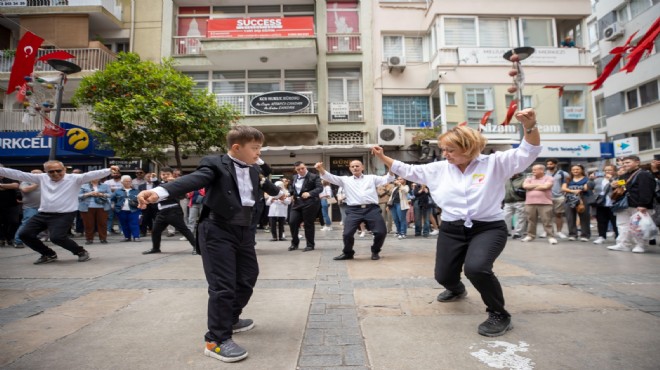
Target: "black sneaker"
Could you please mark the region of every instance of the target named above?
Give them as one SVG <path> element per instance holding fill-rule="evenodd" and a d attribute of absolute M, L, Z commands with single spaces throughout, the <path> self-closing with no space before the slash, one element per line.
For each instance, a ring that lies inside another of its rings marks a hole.
<path fill-rule="evenodd" d="M 48 255 L 43 255 L 33 263 L 36 265 L 39 264 L 43 264 L 52 262 L 56 260 L 57 260 L 57 255 L 47 256 Z"/>
<path fill-rule="evenodd" d="M 234 323 L 232 326 L 232 332 L 235 333 L 244 332 L 253 329 L 255 325 L 252 319 L 239 319 L 238 322 Z"/>
<path fill-rule="evenodd" d="M 236 362 L 244 359 L 248 356 L 248 352 L 237 344 L 230 338 L 225 340 L 219 344 L 217 342 L 207 341 L 204 353 L 207 356 L 220 360 L 224 362 Z"/>
<path fill-rule="evenodd" d="M 462 292 L 458 293 L 448 290 L 446 290 L 441 293 L 437 296 L 437 301 L 442 302 L 450 302 L 465 298 L 467 295 L 467 291 L 465 290 Z"/>
<path fill-rule="evenodd" d="M 85 262 L 91 259 L 90 255 L 89 254 L 86 250 L 84 250 L 78 254 L 78 262 Z"/>
<path fill-rule="evenodd" d="M 513 328 L 511 317 L 507 315 L 494 312 L 489 312 L 489 316 L 487 320 L 480 324 L 478 328 L 478 333 L 483 336 L 493 337 L 500 336 L 504 334 Z"/>

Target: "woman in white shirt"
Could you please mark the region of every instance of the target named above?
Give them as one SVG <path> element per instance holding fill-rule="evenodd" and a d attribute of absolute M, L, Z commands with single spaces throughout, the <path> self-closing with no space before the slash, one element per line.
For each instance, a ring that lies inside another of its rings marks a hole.
<path fill-rule="evenodd" d="M 282 181 L 275 182 L 275 185 L 280 187 L 288 196 L 282 200 L 277 199 L 279 198 L 268 196 L 266 193 L 266 204 L 269 208 L 268 214 L 271 234 L 273 235 L 270 241 L 286 241 L 284 234 L 284 228 L 285 220 L 287 215 L 288 207 L 291 203 L 291 199 Z"/>
<path fill-rule="evenodd" d="M 461 279 L 462 270 L 480 294 L 487 307 L 489 318 L 478 326 L 478 334 L 491 337 L 502 335 L 512 328 L 511 317 L 504 307 L 505 303 L 501 286 L 492 270 L 493 264 L 505 247 L 508 233 L 501 205 L 504 195 L 504 184 L 515 173 L 521 172 L 534 162 L 541 151 L 540 140 L 535 113 L 531 108 L 516 113 L 516 117 L 522 124 L 525 135 L 518 148 L 486 155 L 480 155 L 488 142 L 480 132 L 464 126 L 454 127 L 439 137 L 438 142 L 445 160 L 422 165 L 409 165 L 385 156 L 382 147 L 375 146 L 371 152 L 380 159 L 396 174 L 411 181 L 427 184 L 433 199 L 442 210 L 440 230 L 437 241 L 436 252 L 435 278 L 446 290 L 436 298 L 441 302 L 451 302 L 465 297 L 467 293 Z"/>

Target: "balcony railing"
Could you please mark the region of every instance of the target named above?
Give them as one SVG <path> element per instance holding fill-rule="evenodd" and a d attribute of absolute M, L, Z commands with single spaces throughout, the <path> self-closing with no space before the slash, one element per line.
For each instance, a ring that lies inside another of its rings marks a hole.
<path fill-rule="evenodd" d="M 68 6 L 101 6 L 116 17 L 119 20 L 121 20 L 122 9 L 121 2 L 114 0 L 17 0 L 9 3 L 16 3 L 16 6 L 41 7 Z"/>
<path fill-rule="evenodd" d="M 197 55 L 202 54 L 202 46 L 201 41 L 202 37 L 175 36 L 173 39 L 174 44 L 172 49 L 174 55 Z"/>
<path fill-rule="evenodd" d="M 216 94 L 218 104 L 222 105 L 226 103 L 233 105 L 238 112 L 243 116 L 258 115 L 270 115 L 270 113 L 265 113 L 255 110 L 250 104 L 251 100 L 260 95 L 265 93 L 242 93 L 240 94 Z M 315 114 L 317 111 L 317 103 L 314 99 L 313 92 L 294 92 L 308 98 L 310 102 L 309 106 L 297 112 L 287 114 L 299 115 L 302 114 Z"/>
<path fill-rule="evenodd" d="M 28 115 L 27 122 L 23 122 L 27 110 L 16 110 L 10 111 L 0 110 L 0 131 L 4 132 L 39 131 L 44 129 L 44 121 L 42 116 L 38 115 L 32 116 Z M 60 118 L 60 122 L 68 122 L 86 128 L 94 129 L 95 127 L 90 114 L 88 110 L 72 108 L 62 108 Z M 51 111 L 48 117 L 51 121 L 55 119 L 55 112 Z"/>
<path fill-rule="evenodd" d="M 327 53 L 361 53 L 361 41 L 360 34 L 327 34 Z"/>
<path fill-rule="evenodd" d="M 83 71 L 92 71 L 105 69 L 106 65 L 111 62 L 116 60 L 116 55 L 103 49 L 97 48 L 81 48 L 79 49 L 39 49 L 37 55 L 37 59 L 42 56 L 57 51 L 65 51 L 75 56 L 75 59 L 71 59 L 72 62 L 80 66 Z M 11 68 L 14 62 L 14 55 L 10 56 L 0 56 L 0 73 L 5 72 L 11 72 Z M 46 63 L 36 63 L 33 71 L 56 71 Z"/>
<path fill-rule="evenodd" d="M 357 122 L 364 121 L 363 102 L 357 102 L 344 102 L 348 104 L 348 119 L 338 119 L 334 116 L 329 106 L 328 110 L 328 122 Z"/>

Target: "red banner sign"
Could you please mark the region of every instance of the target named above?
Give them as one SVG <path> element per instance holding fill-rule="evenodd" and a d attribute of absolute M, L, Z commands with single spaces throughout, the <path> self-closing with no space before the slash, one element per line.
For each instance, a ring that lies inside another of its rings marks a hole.
<path fill-rule="evenodd" d="M 212 19 L 208 20 L 207 27 L 207 38 L 250 38 L 295 37 L 314 37 L 314 17 L 288 17 L 286 18 L 254 18 Z"/>

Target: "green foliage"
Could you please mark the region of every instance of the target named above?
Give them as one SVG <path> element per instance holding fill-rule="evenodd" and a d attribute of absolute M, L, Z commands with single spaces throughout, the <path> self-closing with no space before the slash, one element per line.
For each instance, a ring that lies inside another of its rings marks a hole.
<path fill-rule="evenodd" d="M 412 138 L 413 144 L 420 146 L 421 142 L 425 140 L 435 140 L 440 134 L 442 129 L 441 125 L 436 125 L 432 127 L 428 127 L 420 129 L 414 134 Z"/>
<path fill-rule="evenodd" d="M 162 64 L 141 60 L 136 53 L 120 53 L 117 61 L 107 65 L 106 69 L 84 78 L 73 96 L 73 103 L 79 106 L 88 106 L 92 108 L 92 116 L 100 131 L 105 133 L 105 140 L 121 157 L 135 157 L 147 159 L 161 159 L 165 157 L 164 148 L 173 148 L 178 167 L 181 165 L 181 155 L 189 153 L 204 154 L 212 147 L 224 148 L 226 135 L 230 125 L 239 118 L 239 114 L 230 106 L 219 106 L 214 95 L 207 92 L 194 89 L 195 83 L 191 78 L 174 69 L 172 59 L 164 59 Z"/>

